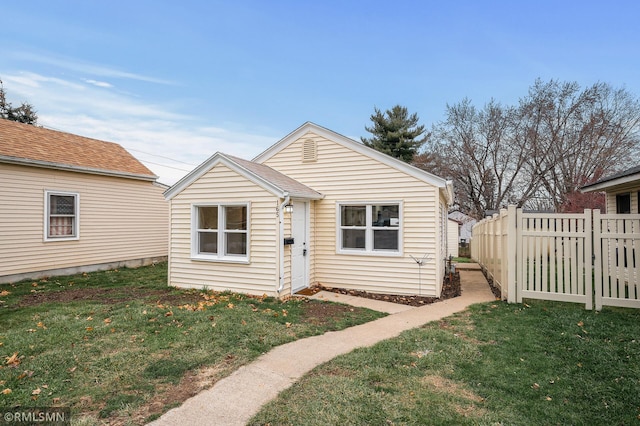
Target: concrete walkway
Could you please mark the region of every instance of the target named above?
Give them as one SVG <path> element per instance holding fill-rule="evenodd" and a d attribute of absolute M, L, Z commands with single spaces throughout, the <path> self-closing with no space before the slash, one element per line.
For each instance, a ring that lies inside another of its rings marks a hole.
<path fill-rule="evenodd" d="M 404 307 L 401 311 L 371 322 L 341 330 L 299 340 L 277 347 L 218 382 L 212 387 L 187 400 L 180 406 L 169 411 L 151 424 L 155 426 L 224 425 L 244 425 L 266 404 L 316 366 L 360 347 L 370 346 L 380 341 L 397 336 L 404 331 L 448 316 L 463 310 L 471 304 L 495 300 L 481 270 L 465 270 L 460 263 L 458 267 L 461 277 L 462 293 L 459 297 L 415 308 Z M 380 310 L 389 303 L 356 297 L 357 301 L 349 299 L 349 303 L 365 306 L 371 302 Z M 332 294 L 317 297 L 329 301 L 343 302 L 352 296 L 337 297 Z"/>

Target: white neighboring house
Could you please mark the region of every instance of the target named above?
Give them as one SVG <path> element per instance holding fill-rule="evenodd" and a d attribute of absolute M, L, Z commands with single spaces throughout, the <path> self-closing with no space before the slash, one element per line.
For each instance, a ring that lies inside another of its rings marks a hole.
<path fill-rule="evenodd" d="M 613 175 L 607 176 L 594 183 L 585 186 L 581 188 L 582 192 L 606 192 L 606 213 L 613 214 L 640 214 L 640 165 L 634 167 Z"/>
<path fill-rule="evenodd" d="M 464 243 L 469 244 L 472 238 L 472 229 L 475 224 L 477 220 L 459 211 L 454 211 L 450 213 L 449 212 L 448 217 L 457 221 L 461 224 L 460 228 L 459 237 L 460 243 Z"/>
<path fill-rule="evenodd" d="M 456 220 L 448 218 L 447 246 L 447 257 L 453 256 L 454 257 L 459 257 L 459 234 L 460 228 L 462 224 Z"/>

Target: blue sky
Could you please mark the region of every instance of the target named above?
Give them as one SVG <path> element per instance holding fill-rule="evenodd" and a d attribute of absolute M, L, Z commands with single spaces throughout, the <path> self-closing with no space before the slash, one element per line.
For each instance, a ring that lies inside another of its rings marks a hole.
<path fill-rule="evenodd" d="M 355 139 L 368 135 L 363 126 L 369 125 L 374 106 L 386 110 L 399 103 L 419 115 L 421 122 L 429 127 L 444 118 L 446 107 L 467 97 L 480 107 L 492 98 L 506 104 L 516 104 L 537 78 L 579 82 L 583 87 L 601 81 L 640 95 L 640 2 L 636 1 L 403 1 L 266 1 L 166 1 L 162 0 L 58 1 L 35 0 L 27 3 L 5 2 L 0 8 L 0 76 L 11 103 L 29 102 L 37 108 L 42 126 L 120 143 L 160 176 L 160 181 L 171 184 L 218 150 L 250 159 L 308 120 Z"/>

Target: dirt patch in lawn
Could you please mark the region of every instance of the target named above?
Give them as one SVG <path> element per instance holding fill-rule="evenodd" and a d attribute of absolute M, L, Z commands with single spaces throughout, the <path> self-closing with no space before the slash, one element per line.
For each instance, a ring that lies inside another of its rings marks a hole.
<path fill-rule="evenodd" d="M 431 388 L 436 392 L 455 396 L 462 399 L 463 403 L 454 403 L 454 408 L 457 413 L 465 417 L 479 418 L 486 414 L 486 409 L 479 407 L 484 401 L 482 397 L 466 389 L 460 384 L 454 381 L 435 375 L 429 375 L 422 378 L 421 383 Z"/>
<path fill-rule="evenodd" d="M 218 380 L 228 375 L 230 371 L 236 368 L 235 361 L 235 357 L 229 356 L 224 362 L 217 365 L 202 368 L 187 372 L 182 379 L 177 385 L 171 384 L 164 384 L 157 386 L 155 395 L 143 405 L 130 414 L 125 417 L 120 416 L 108 418 L 108 424 L 112 426 L 116 425 L 137 424 L 141 425 L 146 423 L 151 419 L 156 418 L 164 413 L 169 408 L 176 407 L 188 399 L 196 395 L 200 392 L 213 386 Z"/>
<path fill-rule="evenodd" d="M 345 313 L 354 312 L 355 308 L 344 304 L 328 303 L 317 303 L 310 301 L 304 304 L 304 308 L 302 316 L 302 321 L 308 322 L 315 325 L 324 325 L 334 323 L 337 319 L 345 317 Z"/>
<path fill-rule="evenodd" d="M 38 306 L 44 303 L 66 303 L 78 301 L 94 301 L 109 304 L 120 303 L 132 300 L 146 300 L 154 302 L 158 302 L 167 305 L 180 305 L 190 303 L 196 303 L 202 299 L 200 291 L 174 293 L 173 289 L 168 287 L 160 290 L 155 289 L 128 287 L 120 287 L 112 289 L 104 288 L 89 288 L 69 288 L 59 291 L 55 291 L 35 292 L 24 296 L 18 304 L 18 307 Z"/>
<path fill-rule="evenodd" d="M 318 285 L 306 290 L 307 295 L 314 294 L 322 290 L 348 295 L 361 297 L 388 302 L 413 306 L 421 306 L 460 296 L 461 294 L 460 275 L 456 272 L 449 281 L 449 275 L 444 279 L 443 286 L 440 298 L 411 295 L 400 295 L 377 293 L 339 288 L 329 287 Z"/>

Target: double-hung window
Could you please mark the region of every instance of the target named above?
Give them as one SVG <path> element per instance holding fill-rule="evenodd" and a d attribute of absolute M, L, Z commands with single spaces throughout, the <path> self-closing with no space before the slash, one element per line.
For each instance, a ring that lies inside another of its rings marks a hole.
<path fill-rule="evenodd" d="M 45 191 L 45 241 L 77 240 L 79 237 L 79 194 L 68 192 Z"/>
<path fill-rule="evenodd" d="M 192 257 L 196 259 L 205 260 L 239 261 L 245 262 L 249 259 L 249 208 L 248 204 L 213 204 L 193 205 L 192 210 Z"/>
<path fill-rule="evenodd" d="M 339 253 L 378 254 L 399 254 L 401 245 L 401 205 L 397 201 L 387 203 L 339 203 L 337 213 L 339 222 L 337 240 Z"/>

